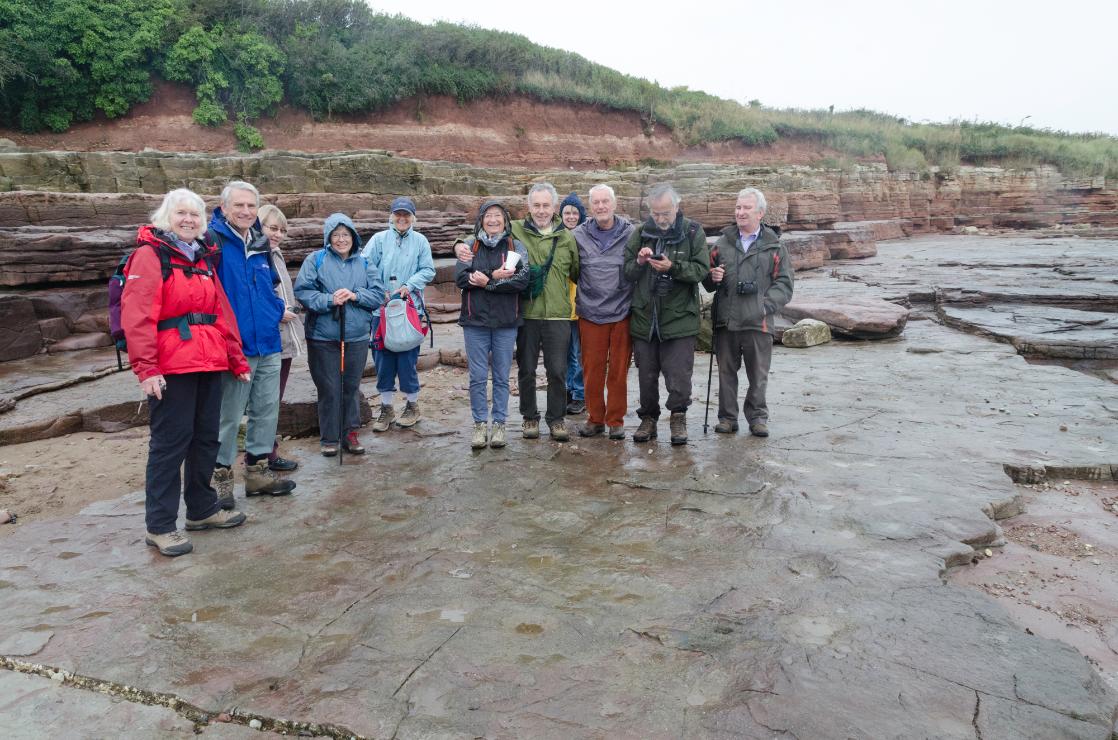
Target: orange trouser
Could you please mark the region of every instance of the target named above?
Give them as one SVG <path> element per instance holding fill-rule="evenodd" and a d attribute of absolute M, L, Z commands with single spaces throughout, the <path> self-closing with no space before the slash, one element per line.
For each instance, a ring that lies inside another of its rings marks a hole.
<path fill-rule="evenodd" d="M 622 426 L 627 406 L 627 377 L 632 355 L 632 342 L 629 329 L 629 316 L 619 321 L 605 324 L 597 324 L 584 319 L 579 319 L 579 328 L 588 422 L 610 426 Z"/>

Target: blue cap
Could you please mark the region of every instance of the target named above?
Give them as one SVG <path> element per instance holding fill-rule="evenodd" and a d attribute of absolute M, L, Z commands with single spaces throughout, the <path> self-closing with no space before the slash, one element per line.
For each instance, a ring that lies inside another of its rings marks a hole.
<path fill-rule="evenodd" d="M 390 212 L 405 211 L 413 215 L 416 215 L 416 207 L 413 201 L 409 198 L 400 196 L 396 198 L 391 205 Z"/>

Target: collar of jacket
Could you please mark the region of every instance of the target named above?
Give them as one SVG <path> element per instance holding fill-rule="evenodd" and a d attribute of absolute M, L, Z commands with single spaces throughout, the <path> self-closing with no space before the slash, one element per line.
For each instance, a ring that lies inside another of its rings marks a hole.
<path fill-rule="evenodd" d="M 676 219 L 671 228 L 666 232 L 661 230 L 650 216 L 643 224 L 641 234 L 642 238 L 657 239 L 662 239 L 665 244 L 675 244 L 683 241 L 685 236 L 684 223 L 685 220 L 683 214 L 682 209 L 679 209 Z"/>
<path fill-rule="evenodd" d="M 762 223 L 757 239 L 753 244 L 759 248 L 763 248 L 774 245 L 778 242 L 781 232 L 780 226 L 772 226 Z M 722 230 L 722 237 L 731 243 L 737 244 L 740 240 L 740 231 L 737 225 L 734 224 L 727 227 Z"/>

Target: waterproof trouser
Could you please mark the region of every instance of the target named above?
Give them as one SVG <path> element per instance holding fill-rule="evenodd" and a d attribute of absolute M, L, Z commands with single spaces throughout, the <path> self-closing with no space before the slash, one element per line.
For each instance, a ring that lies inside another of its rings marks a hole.
<path fill-rule="evenodd" d="M 693 335 L 664 341 L 655 339 L 651 341 L 633 338 L 633 349 L 638 368 L 639 395 L 640 403 L 637 413 L 640 418 L 658 419 L 660 414 L 659 393 L 659 378 L 662 373 L 668 394 L 665 406 L 669 412 L 685 412 L 691 403 L 692 379 L 695 349 L 697 337 Z"/>
<path fill-rule="evenodd" d="M 536 372 L 541 350 L 547 377 L 547 402 L 544 417 L 548 424 L 564 419 L 566 412 L 566 387 L 567 357 L 571 336 L 569 319 L 551 320 L 527 319 L 519 329 L 516 344 L 520 413 L 525 420 L 539 420 L 540 416 L 537 403 L 536 382 Z"/>
<path fill-rule="evenodd" d="M 317 407 L 319 423 L 320 440 L 323 445 L 339 445 L 340 409 L 343 397 L 345 413 L 343 436 L 361 425 L 361 415 L 359 395 L 361 377 L 368 358 L 369 340 L 349 341 L 345 342 L 345 365 L 344 382 L 341 374 L 340 341 L 308 340 L 308 360 L 310 372 L 317 391 Z"/>

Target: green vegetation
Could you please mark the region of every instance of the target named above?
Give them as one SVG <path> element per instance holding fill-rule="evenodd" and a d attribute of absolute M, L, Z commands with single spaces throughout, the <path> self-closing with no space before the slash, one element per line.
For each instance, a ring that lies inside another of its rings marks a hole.
<path fill-rule="evenodd" d="M 198 98 L 193 118 L 201 125 L 216 126 L 232 121 L 241 148 L 258 149 L 266 144 L 253 122 L 270 113 L 282 102 L 307 111 L 317 119 L 382 110 L 407 97 L 446 94 L 462 101 L 521 94 L 542 100 L 581 103 L 638 114 L 647 134 L 666 131 L 684 145 L 727 140 L 761 147 L 787 139 L 812 141 L 833 151 L 820 165 L 883 157 L 890 169 L 925 173 L 933 166 L 949 173 L 962 162 L 1019 166 L 1055 165 L 1068 174 L 1118 176 L 1118 138 L 1097 134 L 1074 134 L 984 123 L 918 124 L 870 111 L 774 110 L 754 99 L 743 105 L 684 87 L 668 89 L 590 62 L 576 54 L 537 45 L 519 35 L 445 23 L 426 26 L 403 17 L 377 14 L 359 0 L 89 0 L 0 0 L 0 125 L 27 131 L 63 131 L 99 112 L 112 119 L 150 97 L 152 75 L 192 85 Z"/>

